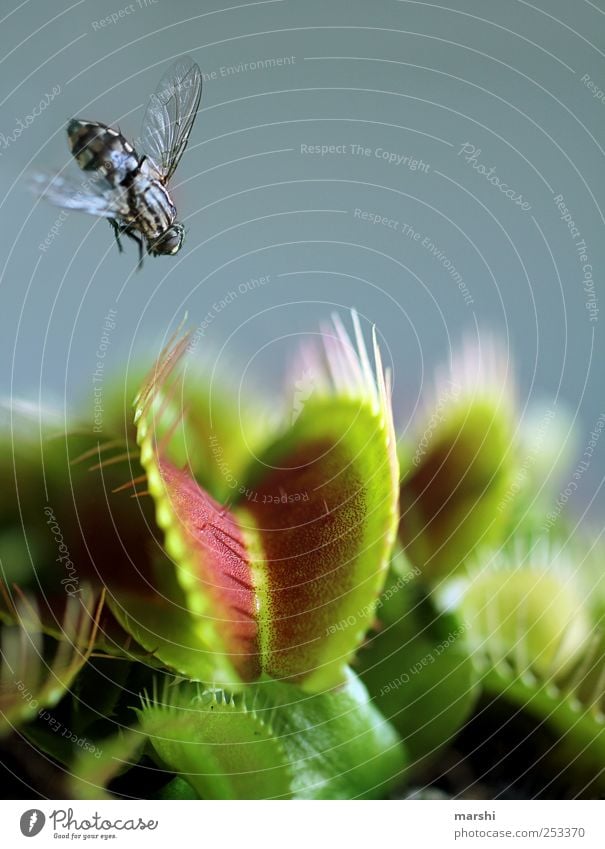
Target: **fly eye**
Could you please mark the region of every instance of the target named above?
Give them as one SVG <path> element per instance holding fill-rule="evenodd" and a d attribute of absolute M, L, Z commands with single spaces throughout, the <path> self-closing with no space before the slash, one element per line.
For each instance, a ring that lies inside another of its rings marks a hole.
<path fill-rule="evenodd" d="M 151 252 L 155 254 L 168 255 L 173 255 L 178 252 L 182 244 L 184 236 L 184 227 L 180 224 L 176 224 L 167 229 L 165 233 L 154 242 L 152 247 Z"/>

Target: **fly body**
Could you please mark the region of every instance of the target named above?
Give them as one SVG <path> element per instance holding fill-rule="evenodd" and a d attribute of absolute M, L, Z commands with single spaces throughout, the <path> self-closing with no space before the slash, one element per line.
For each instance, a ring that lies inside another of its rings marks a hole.
<path fill-rule="evenodd" d="M 138 242 L 141 262 L 144 250 L 151 255 L 174 255 L 181 249 L 185 228 L 177 219 L 177 211 L 168 189 L 168 184 L 185 150 L 198 109 L 201 96 L 202 76 L 198 65 L 186 57 L 174 64 L 160 82 L 146 109 L 141 134 L 140 152 L 117 130 L 103 123 L 76 119 L 70 121 L 67 128 L 69 147 L 80 168 L 90 176 L 82 185 L 73 179 L 59 175 L 50 179 L 41 172 L 34 173 L 34 184 L 39 193 L 56 205 L 107 218 L 112 226 L 120 250 L 122 250 L 120 236 L 124 235 Z"/>

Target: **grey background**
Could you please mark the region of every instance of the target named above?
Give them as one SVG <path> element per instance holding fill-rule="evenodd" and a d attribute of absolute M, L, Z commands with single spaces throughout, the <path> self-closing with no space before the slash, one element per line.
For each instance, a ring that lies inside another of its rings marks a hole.
<path fill-rule="evenodd" d="M 0 283 L 0 389 L 3 394 L 66 405 L 92 402 L 92 376 L 106 311 L 118 311 L 106 359 L 107 369 L 120 369 L 134 357 L 150 361 L 187 310 L 192 328 L 212 312 L 199 354 L 233 369 L 233 379 L 269 390 L 280 385 L 298 334 L 313 333 L 332 311 L 357 307 L 366 324 L 377 324 L 385 359 L 393 368 L 398 424 L 405 429 L 418 398 L 432 383 L 435 366 L 448 359 L 464 337 L 499 338 L 518 378 L 520 411 L 568 408 L 578 427 L 577 459 L 605 405 L 603 373 L 603 312 L 591 323 L 572 237 L 560 219 L 552 198 L 561 192 L 589 248 L 599 306 L 603 311 L 604 223 L 602 204 L 605 105 L 581 81 L 585 74 L 605 90 L 605 5 L 602 1 L 457 0 L 446 5 L 392 0 L 277 0 L 229 5 L 228 0 L 143 0 L 116 22 L 102 28 L 98 21 L 131 5 L 118 0 L 61 2 L 0 0 L 0 131 L 5 139 L 55 85 L 61 89 L 38 118 L 8 145 L 0 139 Z M 131 139 L 137 137 L 145 101 L 168 65 L 181 53 L 191 53 L 207 76 L 199 118 L 174 183 L 180 214 L 188 227 L 185 248 L 176 258 L 149 259 L 137 274 L 134 245 L 119 256 L 106 223 L 74 212 L 62 223 L 48 250 L 39 250 L 60 212 L 34 200 L 24 191 L 25 173 L 34 166 L 75 169 L 66 146 L 65 123 L 72 115 L 117 124 Z M 391 229 L 355 219 L 355 207 L 390 217 L 427 236 L 459 270 L 473 302 L 466 301 L 449 274 L 427 249 Z M 600 443 L 572 501 L 578 515 L 588 508 L 597 525 L 601 514 L 605 445 Z M 480 159 L 531 204 L 525 212 L 474 171 L 458 153 L 464 141 L 481 149 Z M 301 155 L 301 145 L 360 144 L 370 155 Z M 213 307 L 242 281 L 269 275 L 269 282 L 220 309 Z M 220 67 L 293 56 L 291 64 L 221 76 Z M 377 149 L 424 160 L 427 173 L 380 160 Z"/>

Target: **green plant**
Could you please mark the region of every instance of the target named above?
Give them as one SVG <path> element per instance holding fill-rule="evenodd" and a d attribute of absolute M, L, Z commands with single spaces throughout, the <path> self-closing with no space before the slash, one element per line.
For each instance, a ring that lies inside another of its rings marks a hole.
<path fill-rule="evenodd" d="M 19 734 L 56 763 L 56 794 L 95 799 L 137 795 L 154 798 L 380 798 L 438 778 L 437 766 L 468 721 L 493 699 L 547 727 L 557 741 L 547 753 L 554 763 L 573 762 L 577 790 L 602 781 L 605 668 L 599 557 L 588 538 L 544 526 L 543 515 L 550 501 L 547 479 L 560 437 L 534 444 L 520 426 L 512 383 L 497 352 L 466 349 L 441 379 L 411 429 L 397 442 L 389 387 L 375 339 L 369 357 L 358 318 L 353 313 L 354 342 L 336 317 L 319 342 L 303 349 L 289 390 L 293 400 L 240 404 L 228 387 L 189 366 L 193 337 L 177 335 L 137 386 L 117 378 L 106 394 L 102 437 L 82 415 L 67 421 L 23 405 L 6 409 L 0 456 L 7 484 L 1 500 L 0 557 L 4 582 L 0 730 L 7 750 Z"/>

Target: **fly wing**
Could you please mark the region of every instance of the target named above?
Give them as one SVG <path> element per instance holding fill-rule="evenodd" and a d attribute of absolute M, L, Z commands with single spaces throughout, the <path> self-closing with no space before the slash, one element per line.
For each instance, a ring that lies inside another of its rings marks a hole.
<path fill-rule="evenodd" d="M 69 176 L 55 175 L 42 171 L 35 171 L 30 176 L 30 187 L 34 193 L 56 206 L 67 209 L 82 211 L 92 215 L 109 218 L 118 218 L 126 216 L 129 211 L 126 192 L 120 187 L 113 187 L 102 177 L 97 176 L 83 180 Z"/>
<path fill-rule="evenodd" d="M 162 78 L 155 92 L 150 99 L 143 120 L 141 135 L 144 151 L 152 161 L 163 182 L 168 182 L 175 170 L 187 145 L 189 137 L 200 103 L 202 88 L 202 76 L 199 66 L 190 57 L 185 57 L 175 62 Z"/>

